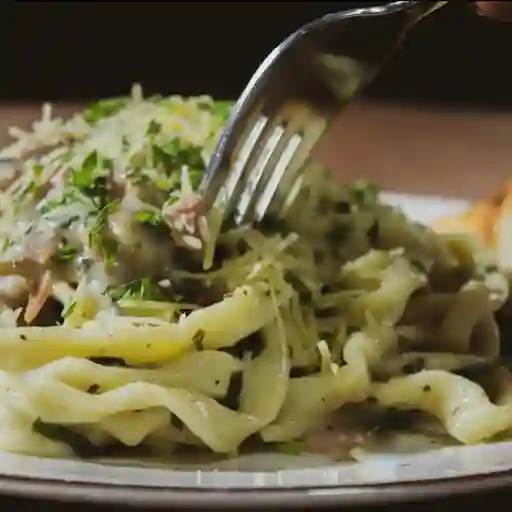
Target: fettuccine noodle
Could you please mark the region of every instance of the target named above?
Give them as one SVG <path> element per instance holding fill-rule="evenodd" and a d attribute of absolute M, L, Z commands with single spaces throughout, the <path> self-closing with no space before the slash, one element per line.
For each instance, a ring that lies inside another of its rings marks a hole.
<path fill-rule="evenodd" d="M 448 434 L 462 443 L 481 442 L 512 428 L 511 378 L 506 368 L 499 369 L 499 394 L 492 397 L 485 385 L 456 371 L 464 363 L 499 354 L 502 341 L 496 319 L 508 301 L 509 284 L 491 255 L 465 236 L 440 234 L 408 220 L 401 212 L 380 202 L 377 190 L 363 181 L 347 187 L 335 182 L 324 169 L 311 165 L 305 170 L 303 188 L 282 219 L 267 218 L 261 225 L 217 229 L 215 212 L 204 212 L 196 189 L 229 111 L 229 104 L 207 98 L 144 98 L 136 86 L 131 97 L 103 101 L 68 120 L 52 118 L 48 105 L 31 131 L 11 130 L 15 141 L 0 153 L 15 162 L 1 183 L 0 206 L 0 450 L 43 456 L 87 456 L 120 446 L 164 453 L 186 445 L 231 455 L 252 438 L 264 443 L 285 443 L 301 439 L 352 404 L 421 411 L 439 420 Z"/>

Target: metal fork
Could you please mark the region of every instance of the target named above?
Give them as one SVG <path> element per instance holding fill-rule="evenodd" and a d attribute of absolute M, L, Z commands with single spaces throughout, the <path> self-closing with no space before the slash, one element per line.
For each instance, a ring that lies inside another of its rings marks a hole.
<path fill-rule="evenodd" d="M 422 18 L 447 2 L 397 1 L 384 6 L 361 8 L 326 15 L 302 27 L 287 38 L 268 55 L 251 79 L 233 109 L 226 127 L 212 156 L 200 188 L 206 210 L 214 206 L 220 210 L 224 219 L 232 217 L 236 224 L 260 222 L 268 212 L 279 217 L 292 204 L 301 186 L 301 173 L 313 150 L 330 123 L 344 106 L 370 81 L 402 41 L 408 30 Z"/>

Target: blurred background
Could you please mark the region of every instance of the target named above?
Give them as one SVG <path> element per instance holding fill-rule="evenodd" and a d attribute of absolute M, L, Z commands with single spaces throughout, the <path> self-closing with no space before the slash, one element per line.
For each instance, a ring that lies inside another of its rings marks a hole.
<path fill-rule="evenodd" d="M 180 92 L 186 94 L 209 93 L 217 97 L 236 98 L 256 67 L 275 45 L 301 25 L 325 13 L 356 6 L 382 4 L 387 2 L 150 2 L 43 2 L 12 2 L 3 18 L 2 49 L 6 54 L 2 61 L 0 96 L 5 99 L 84 99 L 125 93 L 130 82 L 141 81 L 149 92 Z M 428 20 L 418 29 L 418 33 L 372 88 L 370 96 L 381 99 L 492 108 L 512 108 L 512 74 L 503 71 L 509 66 L 512 32 L 508 26 L 481 19 L 472 13 L 467 1 L 462 9 L 442 10 L 434 25 Z"/>
<path fill-rule="evenodd" d="M 0 128 L 21 117 L 22 125 L 32 105 L 49 100 L 67 108 L 101 97 L 126 94 L 133 82 L 142 83 L 147 93 L 209 94 L 217 98 L 236 99 L 257 66 L 275 45 L 302 24 L 325 13 L 356 6 L 381 4 L 386 2 L 150 2 L 40 2 L 12 2 L 3 10 L 1 36 L 0 104 L 5 108 L 0 114 Z M 436 173 L 443 176 L 442 186 L 454 188 L 458 195 L 480 195 L 482 187 L 490 189 L 507 176 L 511 167 L 512 115 L 512 75 L 509 71 L 512 53 L 512 24 L 502 24 L 479 18 L 470 7 L 470 2 L 454 2 L 420 24 L 404 48 L 384 71 L 368 91 L 361 107 L 356 108 L 358 115 L 348 113 L 337 137 L 348 140 L 345 157 L 351 161 L 357 156 L 357 172 L 374 174 L 377 163 L 367 154 L 379 154 L 379 178 L 386 182 L 386 168 L 415 166 L 415 174 Z M 477 185 L 460 182 L 460 177 L 476 167 L 486 169 L 488 178 Z M 456 162 L 459 153 L 468 153 L 475 145 L 483 147 L 464 163 Z M 444 153 L 444 162 L 454 170 L 449 179 L 434 155 Z M 430 191 L 441 187 L 421 182 L 421 188 Z M 406 187 L 420 187 L 413 178 Z M 329 157 L 339 166 L 339 155 Z M 380 147 L 368 153 L 368 144 Z"/>

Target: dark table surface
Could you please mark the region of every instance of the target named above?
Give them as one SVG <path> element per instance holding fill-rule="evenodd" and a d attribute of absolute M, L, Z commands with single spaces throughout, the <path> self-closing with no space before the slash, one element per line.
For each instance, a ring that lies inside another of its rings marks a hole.
<path fill-rule="evenodd" d="M 466 496 L 441 498 L 433 500 L 412 503 L 408 502 L 398 504 L 357 507 L 343 507 L 344 510 L 352 510 L 360 512 L 378 511 L 383 512 L 424 512 L 436 510 L 438 512 L 452 511 L 459 507 L 466 512 L 479 512 L 491 507 L 503 507 L 512 497 L 512 490 L 506 490 L 474 494 Z M 126 506 L 103 505 L 94 503 L 60 503 L 56 501 L 26 499 L 7 497 L 0 497 L 0 507 L 4 510 L 18 510 L 24 507 L 35 512 L 84 512 L 92 510 L 96 512 L 119 512 L 126 510 Z M 132 510 L 158 510 L 153 507 Z M 319 510 L 317 509 L 297 508 L 296 510 Z M 277 508 L 265 510 L 279 510 Z"/>
<path fill-rule="evenodd" d="M 283 1 L 263 2 L 154 2 L 149 0 L 119 3 L 107 1 L 96 2 L 74 1 L 4 2 L 0 3 L 0 56 L 2 60 L 0 98 L 4 100 L 86 98 L 123 94 L 131 83 L 141 81 L 148 93 L 182 92 L 188 94 L 209 93 L 219 98 L 236 98 L 262 60 L 280 41 L 300 26 L 325 13 L 366 4 L 382 4 L 386 1 L 294 2 L 293 6 Z M 470 105 L 512 107 L 512 74 L 506 71 L 512 40 L 512 24 L 499 24 L 475 15 L 470 2 L 450 2 L 447 6 L 417 26 L 407 43 L 381 73 L 368 92 L 373 98 L 400 99 L 466 106 Z"/>

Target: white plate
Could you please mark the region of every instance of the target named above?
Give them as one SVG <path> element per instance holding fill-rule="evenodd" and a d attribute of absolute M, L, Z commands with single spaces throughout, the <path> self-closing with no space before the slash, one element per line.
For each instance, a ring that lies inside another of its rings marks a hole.
<path fill-rule="evenodd" d="M 94 461 L 54 460 L 7 454 L 0 454 L 0 492 L 25 496 L 46 497 L 62 500 L 81 500 L 172 508 L 185 506 L 235 508 L 270 506 L 288 507 L 333 504 L 346 505 L 383 503 L 488 489 L 512 484 L 512 442 L 467 446 L 447 446 L 419 436 L 396 437 L 388 446 L 381 446 L 378 452 L 370 453 L 360 462 L 335 463 L 321 456 L 295 456 L 279 454 L 254 454 L 220 462 L 175 464 L 171 467 L 123 461 Z M 463 201 L 424 196 L 408 196 L 389 193 L 382 195 L 384 199 L 399 206 L 415 220 L 427 223 L 440 216 L 462 211 L 468 205 Z"/>
<path fill-rule="evenodd" d="M 470 203 L 464 200 L 458 199 L 444 198 L 432 195 L 419 195 L 401 194 L 390 192 L 385 192 L 381 194 L 381 198 L 389 204 L 400 207 L 408 217 L 415 221 L 428 224 L 441 217 L 447 216 L 462 212 L 467 209 Z"/>

